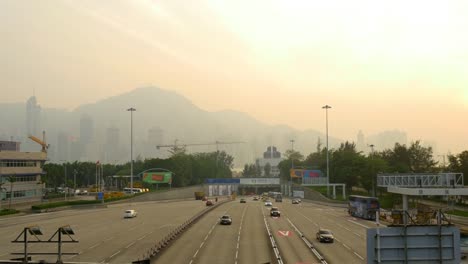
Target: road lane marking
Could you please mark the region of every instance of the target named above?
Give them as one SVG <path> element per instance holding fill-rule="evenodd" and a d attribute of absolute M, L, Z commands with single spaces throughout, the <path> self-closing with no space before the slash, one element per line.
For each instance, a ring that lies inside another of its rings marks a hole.
<path fill-rule="evenodd" d="M 191 264 L 193 263 L 193 259 L 188 263 Z"/>
<path fill-rule="evenodd" d="M 361 237 L 361 235 L 355 232 L 353 232 L 356 236 Z"/>
<path fill-rule="evenodd" d="M 342 242 L 339 240 L 340 239 L 335 238 L 336 241 L 340 243 Z"/>
<path fill-rule="evenodd" d="M 125 247 L 127 249 L 136 243 L 136 241 L 135 241 L 131 243 Z"/>
<path fill-rule="evenodd" d="M 98 246 L 104 242 L 100 242 L 96 244 L 88 248 L 88 249 L 92 249 Z"/>
<path fill-rule="evenodd" d="M 350 222 L 354 224 L 358 225 L 367 229 L 371 228 L 362 224 L 352 220 L 347 220 Z"/>
<path fill-rule="evenodd" d="M 145 238 L 147 235 L 145 235 L 137 239 L 139 241 Z"/>
<path fill-rule="evenodd" d="M 351 248 L 347 245 L 344 243 L 343 242 L 343 246 L 349 250 L 351 250 Z"/>
<path fill-rule="evenodd" d="M 193 256 L 194 259 L 197 255 L 199 251 L 198 249 Z"/>
<path fill-rule="evenodd" d="M 352 252 L 362 260 L 364 260 L 364 258 L 357 253 L 356 252 Z"/>
<path fill-rule="evenodd" d="M 140 226 L 135 226 L 131 228 L 128 230 L 131 231 L 139 227 Z"/>
<path fill-rule="evenodd" d="M 351 231 L 351 229 L 345 227 L 344 229 L 348 231 Z"/>
<path fill-rule="evenodd" d="M 109 257 L 110 260 L 112 258 L 121 252 L 120 250 L 118 251 Z"/>
<path fill-rule="evenodd" d="M 114 238 L 115 237 L 112 237 L 105 239 L 104 242 L 108 241 Z"/>
<path fill-rule="evenodd" d="M 202 248 L 204 244 L 204 243 L 203 241 L 200 245 L 200 248 Z"/>

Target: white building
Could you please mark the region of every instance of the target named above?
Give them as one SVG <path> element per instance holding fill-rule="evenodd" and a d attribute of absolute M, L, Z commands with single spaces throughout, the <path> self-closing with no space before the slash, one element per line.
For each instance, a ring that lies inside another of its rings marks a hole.
<path fill-rule="evenodd" d="M 266 152 L 264 152 L 263 157 L 256 160 L 256 164 L 261 168 L 261 176 L 264 177 L 279 177 L 280 173 L 280 171 L 278 167 L 278 165 L 283 159 L 280 152 L 279 152 L 275 146 L 269 146 Z M 266 176 L 266 172 L 265 168 L 269 163 L 270 169 L 270 174 Z"/>
<path fill-rule="evenodd" d="M 17 144 L 16 148 L 0 148 L 0 183 L 2 188 L 0 190 L 0 197 L 2 208 L 4 208 L 6 203 L 11 199 L 12 204 L 21 202 L 40 201 L 42 196 L 44 185 L 41 181 L 41 177 L 44 173 L 42 167 L 47 159 L 47 152 L 23 152 L 19 151 L 19 142 L 4 142 L 11 146 L 11 144 Z M 7 144 L 0 144 L 0 146 L 4 146 Z"/>

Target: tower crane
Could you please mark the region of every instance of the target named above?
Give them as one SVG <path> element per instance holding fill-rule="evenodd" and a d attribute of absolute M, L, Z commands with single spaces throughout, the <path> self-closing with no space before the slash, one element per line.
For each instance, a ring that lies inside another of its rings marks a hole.
<path fill-rule="evenodd" d="M 245 143 L 247 142 L 239 141 L 218 141 L 207 143 L 199 143 L 181 144 L 177 144 L 178 140 L 176 139 L 174 143 L 175 144 L 161 145 L 157 145 L 156 147 L 157 149 L 164 148 L 173 148 L 171 149 L 175 152 L 180 149 L 185 149 L 186 147 L 193 146 L 201 146 L 216 145 L 216 151 L 219 151 L 219 145 L 239 144 Z"/>
<path fill-rule="evenodd" d="M 42 146 L 42 152 L 47 153 L 47 149 L 49 148 L 49 144 L 46 143 L 46 139 L 45 135 L 46 133 L 47 132 L 43 131 L 43 139 L 41 140 L 38 138 L 34 136 L 30 135 L 28 138 L 32 140 Z"/>

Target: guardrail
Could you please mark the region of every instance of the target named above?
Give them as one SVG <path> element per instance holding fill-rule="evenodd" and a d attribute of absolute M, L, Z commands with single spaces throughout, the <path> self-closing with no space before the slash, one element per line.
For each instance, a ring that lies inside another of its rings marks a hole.
<path fill-rule="evenodd" d="M 169 247 L 171 242 L 172 242 L 177 238 L 184 232 L 192 225 L 197 222 L 200 218 L 210 211 L 224 203 L 231 201 L 230 199 L 227 199 L 214 204 L 215 205 L 211 206 L 192 217 L 188 220 L 174 229 L 162 239 L 147 251 L 142 257 L 142 258 L 132 262 L 134 264 L 150 264 L 152 259 L 153 259 L 163 252 L 163 250 Z"/>
<path fill-rule="evenodd" d="M 303 234 L 290 220 L 288 217 L 287 220 L 289 223 L 295 230 L 307 246 L 322 264 L 328 264 L 321 254 L 317 251 L 313 245 Z"/>
<path fill-rule="evenodd" d="M 265 216 L 262 209 L 262 212 L 266 229 L 273 249 L 274 254 L 278 264 L 283 264 L 283 260 L 282 259 L 278 248 L 275 240 L 270 229 Z"/>

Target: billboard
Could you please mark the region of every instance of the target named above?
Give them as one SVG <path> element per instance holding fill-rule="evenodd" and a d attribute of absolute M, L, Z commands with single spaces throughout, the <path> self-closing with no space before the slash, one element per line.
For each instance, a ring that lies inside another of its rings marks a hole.
<path fill-rule="evenodd" d="M 291 169 L 290 172 L 290 177 L 293 178 L 312 178 L 323 177 L 323 175 L 321 171 L 319 170 L 313 170 L 295 169 Z"/>
<path fill-rule="evenodd" d="M 151 184 L 155 184 L 166 183 L 171 184 L 172 182 L 172 173 L 170 172 L 148 172 L 143 174 L 143 182 L 145 182 Z"/>
<path fill-rule="evenodd" d="M 279 185 L 280 183 L 280 179 L 278 178 L 240 178 L 240 184 L 247 185 Z"/>

